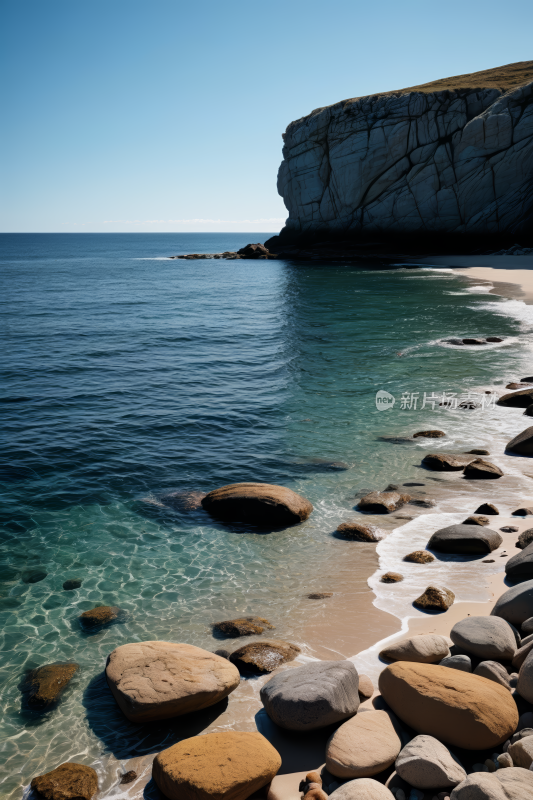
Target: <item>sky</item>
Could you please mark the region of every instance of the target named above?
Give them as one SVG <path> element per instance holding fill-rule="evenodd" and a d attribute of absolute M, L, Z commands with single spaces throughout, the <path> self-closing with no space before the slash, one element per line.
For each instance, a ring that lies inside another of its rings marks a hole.
<path fill-rule="evenodd" d="M 403 2 L 346 0 L 224 0 L 0 0 L 0 232 L 245 231 L 279 231 L 288 215 L 276 188 L 277 171 L 282 159 L 282 135 L 288 124 L 316 108 L 346 99 L 533 58 L 533 0 L 407 0 Z"/>

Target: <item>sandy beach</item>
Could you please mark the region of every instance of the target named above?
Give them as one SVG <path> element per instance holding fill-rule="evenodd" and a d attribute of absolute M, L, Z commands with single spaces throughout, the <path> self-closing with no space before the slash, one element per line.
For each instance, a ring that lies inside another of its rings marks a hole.
<path fill-rule="evenodd" d="M 527 304 L 533 304 L 533 255 L 514 256 L 498 255 L 467 255 L 459 256 L 428 257 L 411 262 L 434 266 L 455 268 L 453 272 L 471 280 L 477 280 L 494 284 L 491 292 L 506 297 L 523 300 Z"/>

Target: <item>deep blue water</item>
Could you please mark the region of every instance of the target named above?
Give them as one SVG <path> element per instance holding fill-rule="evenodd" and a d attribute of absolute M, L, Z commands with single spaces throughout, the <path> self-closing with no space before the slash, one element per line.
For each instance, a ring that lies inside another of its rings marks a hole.
<path fill-rule="evenodd" d="M 6 796 L 15 798 L 35 773 L 82 753 L 86 763 L 113 748 L 97 722 L 83 715 L 84 687 L 100 674 L 108 652 L 120 643 L 146 638 L 172 638 L 215 649 L 210 623 L 235 611 L 277 615 L 279 636 L 294 634 L 295 581 L 290 577 L 302 560 L 315 567 L 307 588 L 320 588 L 317 577 L 333 557 L 331 531 L 353 508 L 357 491 L 419 478 L 420 454 L 378 440 L 378 436 L 446 426 L 445 411 L 400 409 L 401 393 L 456 391 L 502 383 L 522 365 L 530 328 L 517 306 L 492 295 L 469 293 L 452 273 L 281 261 L 166 260 L 169 254 L 234 250 L 249 241 L 264 241 L 269 234 L 0 235 L 1 469 L 0 590 L 0 723 Z M 316 510 L 308 524 L 265 536 L 249 529 L 230 529 L 212 522 L 202 510 L 188 511 L 164 503 L 166 492 L 207 491 L 223 484 L 244 480 L 280 483 L 297 489 L 314 503 Z M 54 712 L 37 719 L 23 712 L 17 687 L 25 669 L 60 660 L 76 660 L 83 668 L 78 682 Z M 80 631 L 78 613 L 99 604 L 119 605 L 127 614 L 125 621 L 92 638 Z M 455 448 L 480 446 L 483 425 L 455 414 L 450 432 Z M 442 347 L 438 341 L 451 335 L 506 336 L 505 345 L 482 349 Z M 377 389 L 389 390 L 398 400 L 393 410 L 378 413 L 374 400 Z M 66 578 L 81 578 L 83 586 L 72 593 L 61 590 Z M 330 462 L 343 462 L 345 470 L 333 469 Z M 36 572 L 47 576 L 32 584 Z"/>

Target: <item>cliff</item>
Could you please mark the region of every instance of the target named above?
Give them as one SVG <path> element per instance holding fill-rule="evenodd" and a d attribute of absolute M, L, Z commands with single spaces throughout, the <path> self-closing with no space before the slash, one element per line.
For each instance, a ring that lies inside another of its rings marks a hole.
<path fill-rule="evenodd" d="M 311 239 L 403 237 L 417 233 L 426 239 L 454 235 L 458 238 L 503 239 L 507 236 L 531 241 L 533 237 L 533 60 L 390 92 L 347 100 L 317 110 L 289 125 L 284 136 L 283 160 L 278 173 L 278 190 L 290 212 L 284 230 L 270 244 Z"/>

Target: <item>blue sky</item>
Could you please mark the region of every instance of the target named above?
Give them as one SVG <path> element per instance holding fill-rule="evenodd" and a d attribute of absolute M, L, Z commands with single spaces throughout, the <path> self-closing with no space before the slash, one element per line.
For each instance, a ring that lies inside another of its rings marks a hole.
<path fill-rule="evenodd" d="M 287 214 L 276 189 L 276 174 L 281 160 L 282 134 L 288 123 L 317 108 L 340 100 L 533 58 L 533 2 L 529 0 L 446 0 L 361 2 L 300 0 L 241 1 L 119 0 L 0 0 L 1 137 L 0 158 L 0 231 L 277 231 Z"/>

